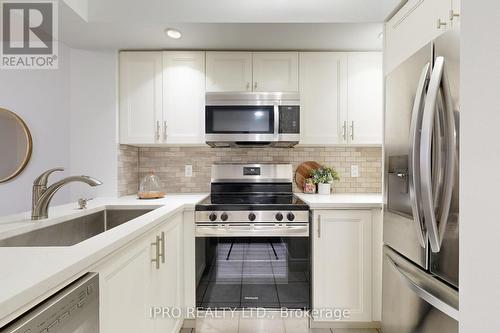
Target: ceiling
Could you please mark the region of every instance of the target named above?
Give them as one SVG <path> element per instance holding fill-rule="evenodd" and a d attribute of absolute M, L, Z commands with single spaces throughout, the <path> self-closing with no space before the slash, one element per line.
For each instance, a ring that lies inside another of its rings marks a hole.
<path fill-rule="evenodd" d="M 88 20 L 96 22 L 134 22 L 157 23 L 170 22 L 209 23 L 343 23 L 382 22 L 402 0 L 140 0 L 88 0 Z"/>
<path fill-rule="evenodd" d="M 234 0 L 66 0 L 60 6 L 60 39 L 71 47 L 89 49 L 231 49 L 237 50 L 248 49 L 285 50 L 289 49 L 310 50 L 382 50 L 382 41 L 379 36 L 383 28 L 382 23 L 391 12 L 401 4 L 402 0 L 254 0 L 248 1 Z M 183 35 L 181 39 L 175 40 L 165 37 L 164 30 L 170 26 L 181 31 Z"/>

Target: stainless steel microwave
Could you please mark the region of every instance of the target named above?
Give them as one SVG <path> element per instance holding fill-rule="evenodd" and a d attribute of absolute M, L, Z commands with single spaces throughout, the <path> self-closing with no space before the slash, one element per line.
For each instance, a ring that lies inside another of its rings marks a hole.
<path fill-rule="evenodd" d="M 241 93 L 206 93 L 205 120 L 205 139 L 207 144 L 213 147 L 232 147 L 236 146 L 255 147 L 291 147 L 299 143 L 300 135 L 300 99 L 298 93 L 269 92 L 245 92 Z"/>

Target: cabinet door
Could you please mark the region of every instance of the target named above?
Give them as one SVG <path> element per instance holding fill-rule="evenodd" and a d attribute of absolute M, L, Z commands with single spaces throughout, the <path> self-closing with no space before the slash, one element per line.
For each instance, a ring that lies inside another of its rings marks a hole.
<path fill-rule="evenodd" d="M 350 53 L 348 56 L 348 122 L 349 128 L 348 137 L 349 143 L 356 144 L 382 144 L 383 120 L 383 84 L 382 61 L 382 54 L 377 52 L 367 52 L 363 53 Z"/>
<path fill-rule="evenodd" d="M 385 74 L 390 73 L 392 70 L 418 50 L 442 33 L 450 26 L 449 17 L 449 13 L 451 5 L 451 0 L 409 0 L 385 25 L 385 47 L 384 51 L 385 61 Z M 438 19 L 447 24 L 447 26 L 437 27 L 437 23 Z"/>
<path fill-rule="evenodd" d="M 204 143 L 204 120 L 205 98 L 205 52 L 179 51 L 163 52 L 164 71 L 163 72 L 163 113 L 164 121 L 162 124 L 162 139 L 164 143 L 175 144 L 200 144 Z"/>
<path fill-rule="evenodd" d="M 298 77 L 298 52 L 253 52 L 253 91 L 276 92 L 293 92 L 299 90 Z"/>
<path fill-rule="evenodd" d="M 163 227 L 158 231 L 158 235 L 163 237 L 164 241 L 161 245 L 161 251 L 163 251 L 165 260 L 161 262 L 159 270 L 154 275 L 152 286 L 152 296 L 155 300 L 155 304 L 162 307 L 168 308 L 171 314 L 155 320 L 154 325 L 154 332 L 162 333 L 169 332 L 178 332 L 182 326 L 183 318 L 179 311 L 184 309 L 184 287 L 183 246 L 182 241 L 183 233 L 182 214 L 178 214 L 167 222 L 165 227 Z"/>
<path fill-rule="evenodd" d="M 301 144 L 308 144 L 317 145 L 346 143 L 347 135 L 346 131 L 347 129 L 347 57 L 344 53 L 322 52 L 302 52 L 300 55 L 300 84 L 301 106 Z"/>
<path fill-rule="evenodd" d="M 206 52 L 206 63 L 207 71 L 206 80 L 206 88 L 207 92 L 217 92 L 252 91 L 252 52 Z"/>
<path fill-rule="evenodd" d="M 368 322 L 372 321 L 371 302 L 372 293 L 371 286 L 372 271 L 371 262 L 371 211 L 336 210 L 334 211 L 314 211 L 313 260 L 313 308 L 318 310 L 323 309 L 337 309 L 348 310 L 350 314 L 348 318 L 340 319 L 344 321 Z M 332 321 L 332 319 L 322 315 L 317 315 L 314 320 Z"/>
<path fill-rule="evenodd" d="M 141 241 L 136 245 L 132 246 L 121 254 L 114 257 L 97 269 L 100 279 L 100 332 L 104 333 L 125 332 L 135 333 L 138 332 L 151 332 L 152 328 L 152 321 L 149 317 L 149 312 L 152 305 L 150 294 L 150 244 L 146 241 Z"/>
<path fill-rule="evenodd" d="M 161 52 L 122 52 L 120 55 L 120 113 L 120 143 L 125 144 L 147 144 L 156 143 L 161 140 L 160 129 L 162 118 L 162 73 L 163 69 Z"/>

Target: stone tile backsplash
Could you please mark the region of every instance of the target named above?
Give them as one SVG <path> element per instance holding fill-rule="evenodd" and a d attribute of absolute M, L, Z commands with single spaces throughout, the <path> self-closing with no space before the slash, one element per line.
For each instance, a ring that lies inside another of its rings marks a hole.
<path fill-rule="evenodd" d="M 225 163 L 229 162 L 238 163 L 291 163 L 295 169 L 299 164 L 305 161 L 315 161 L 321 164 L 333 167 L 338 171 L 341 179 L 333 183 L 333 192 L 342 193 L 380 193 L 382 186 L 382 147 L 297 147 L 288 149 L 268 148 L 220 148 L 200 147 L 178 147 L 138 148 L 125 145 L 121 145 L 119 155 L 119 195 L 137 194 L 140 179 L 150 171 L 154 171 L 160 178 L 167 193 L 189 193 L 210 192 L 210 185 L 211 165 L 215 163 Z M 355 178 L 350 177 L 350 164 L 358 164 L 360 176 Z M 184 171 L 185 165 L 193 165 L 193 177 L 184 177 Z M 302 191 L 297 188 L 294 183 L 294 191 Z"/>

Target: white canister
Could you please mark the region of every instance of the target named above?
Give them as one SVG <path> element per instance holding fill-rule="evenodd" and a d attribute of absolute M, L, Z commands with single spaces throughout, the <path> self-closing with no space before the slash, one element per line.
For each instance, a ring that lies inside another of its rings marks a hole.
<path fill-rule="evenodd" d="M 318 184 L 318 194 L 327 195 L 329 195 L 331 190 L 331 184 L 327 183 L 322 183 Z"/>

